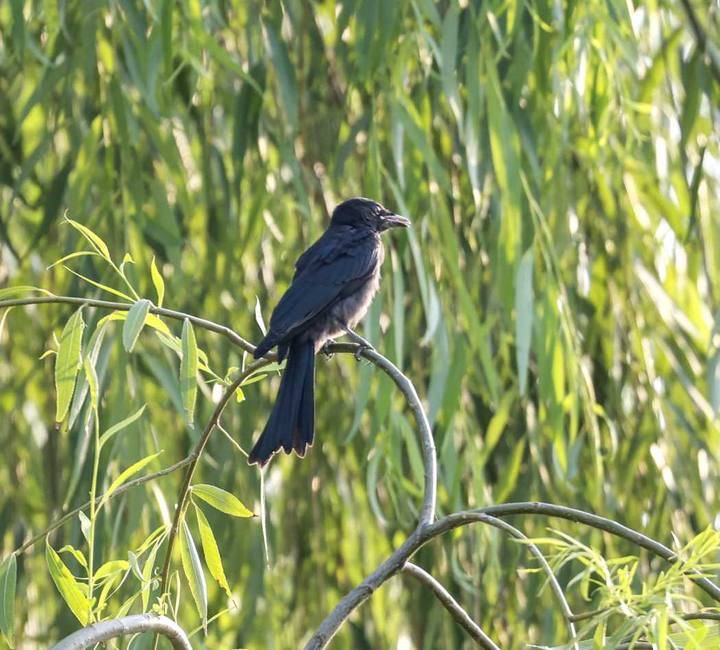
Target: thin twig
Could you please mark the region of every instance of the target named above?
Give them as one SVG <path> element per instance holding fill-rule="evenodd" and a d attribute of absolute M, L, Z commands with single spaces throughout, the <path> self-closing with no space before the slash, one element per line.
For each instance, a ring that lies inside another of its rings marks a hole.
<path fill-rule="evenodd" d="M 249 365 L 227 388 L 218 403 L 202 434 L 190 455 L 191 459 L 180 489 L 165 553 L 161 578 L 161 593 L 166 592 L 174 543 L 180 526 L 180 521 L 186 505 L 190 490 L 190 485 L 202 453 L 226 406 L 239 387 L 253 374 L 270 363 L 270 359 L 264 358 Z"/>
<path fill-rule="evenodd" d="M 186 466 L 191 463 L 193 459 L 191 455 L 168 467 L 158 471 L 135 479 L 124 484 L 109 495 L 104 494 L 97 497 L 95 501 L 97 506 L 104 499 L 107 501 L 114 499 L 129 490 L 143 484 L 168 475 Z M 14 551 L 14 554 L 21 554 L 40 541 L 44 540 L 50 532 L 55 530 L 76 516 L 79 512 L 87 510 L 90 506 L 91 502 L 89 501 L 84 504 L 68 512 L 48 526 L 45 530 L 26 541 L 19 548 Z"/>
<path fill-rule="evenodd" d="M 193 650 L 186 634 L 180 626 L 169 618 L 152 614 L 140 614 L 96 623 L 75 632 L 59 642 L 50 650 L 81 650 L 118 637 L 146 632 L 154 632 L 166 637 L 171 643 L 174 650 Z"/>
<path fill-rule="evenodd" d="M 402 570 L 428 587 L 449 612 L 458 624 L 462 626 L 479 645 L 487 650 L 501 650 L 498 646 L 486 635 L 480 627 L 467 613 L 440 582 L 422 568 L 408 561 L 404 566 Z"/>
<path fill-rule="evenodd" d="M 483 521 L 488 524 L 501 530 L 521 541 L 535 557 L 539 562 L 547 577 L 549 583 L 559 603 L 567 623 L 572 645 L 575 650 L 579 650 L 579 646 L 576 640 L 577 633 L 574 624 L 574 615 L 571 609 L 563 591 L 552 569 L 540 549 L 533 543 L 528 538 L 523 532 L 504 521 L 495 517 L 488 515 Z"/>

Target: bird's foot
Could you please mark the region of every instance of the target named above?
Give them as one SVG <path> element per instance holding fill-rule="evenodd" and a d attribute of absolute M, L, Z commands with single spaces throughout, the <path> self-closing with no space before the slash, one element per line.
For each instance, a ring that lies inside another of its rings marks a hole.
<path fill-rule="evenodd" d="M 354 355 L 358 362 L 365 351 L 374 351 L 374 348 L 371 343 L 348 327 L 347 326 L 344 330 L 346 334 L 352 341 L 358 345 Z"/>
<path fill-rule="evenodd" d="M 328 338 L 323 345 L 320 350 L 326 357 L 328 359 L 333 359 L 334 353 L 330 350 L 330 346 L 335 343 L 334 339 Z"/>

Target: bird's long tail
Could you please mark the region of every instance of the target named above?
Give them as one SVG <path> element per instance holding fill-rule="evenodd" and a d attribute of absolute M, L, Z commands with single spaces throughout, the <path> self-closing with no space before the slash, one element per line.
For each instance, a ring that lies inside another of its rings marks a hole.
<path fill-rule="evenodd" d="M 290 346 L 287 363 L 273 409 L 262 433 L 249 455 L 248 462 L 252 464 L 258 463 L 262 468 L 276 452 L 282 448 L 288 454 L 294 449 L 300 456 L 304 456 L 307 446 L 312 444 L 314 436 L 314 375 L 315 353 L 313 341 L 299 342 L 293 341 Z"/>

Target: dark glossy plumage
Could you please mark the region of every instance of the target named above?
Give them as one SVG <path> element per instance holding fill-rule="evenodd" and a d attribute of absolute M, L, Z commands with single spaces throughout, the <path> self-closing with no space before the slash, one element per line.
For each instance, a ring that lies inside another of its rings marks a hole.
<path fill-rule="evenodd" d="M 314 438 L 314 356 L 329 339 L 353 328 L 364 315 L 379 286 L 380 270 L 385 255 L 379 234 L 390 227 L 410 225 L 408 220 L 393 214 L 370 199 L 356 198 L 340 204 L 335 210 L 328 230 L 296 261 L 296 270 L 292 283 L 271 315 L 269 331 L 254 353 L 257 359 L 277 345 L 280 360 L 289 357 L 275 404 L 264 430 L 249 457 L 249 462 L 264 465 L 281 447 L 287 454 L 293 449 L 302 457 Z"/>

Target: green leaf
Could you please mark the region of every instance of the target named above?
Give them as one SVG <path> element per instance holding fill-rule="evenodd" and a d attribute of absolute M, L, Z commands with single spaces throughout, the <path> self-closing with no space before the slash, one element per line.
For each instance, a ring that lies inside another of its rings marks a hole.
<path fill-rule="evenodd" d="M 89 542 L 89 534 L 91 527 L 91 523 L 89 519 L 86 514 L 82 511 L 78 512 L 78 517 L 80 521 L 81 529 L 84 538 Z"/>
<path fill-rule="evenodd" d="M 157 294 L 157 303 L 158 307 L 161 307 L 163 302 L 165 291 L 164 279 L 157 267 L 154 255 L 151 261 L 151 278 Z"/>
<path fill-rule="evenodd" d="M 146 405 L 142 405 L 136 412 L 110 427 L 100 438 L 99 443 L 101 448 L 116 434 L 129 426 L 139 418 L 144 412 Z"/>
<path fill-rule="evenodd" d="M 516 356 L 519 380 L 520 394 L 525 395 L 527 384 L 527 379 L 534 311 L 533 280 L 533 274 L 534 260 L 533 247 L 529 247 L 521 259 L 517 273 L 515 296 L 515 312 Z"/>
<path fill-rule="evenodd" d="M 72 259 L 80 257 L 90 256 L 103 257 L 97 253 L 93 251 L 79 251 L 64 256 L 49 266 L 48 266 L 46 270 L 49 270 L 60 264 L 62 264 L 66 261 Z"/>
<path fill-rule="evenodd" d="M 142 469 L 160 455 L 162 451 L 145 457 L 135 463 L 122 472 L 111 484 L 107 491 L 104 494 L 98 509 L 100 509 L 108 500 L 115 491 L 131 477 Z"/>
<path fill-rule="evenodd" d="M 65 221 L 82 234 L 98 253 L 108 261 L 111 259 L 108 247 L 103 240 L 99 236 L 86 226 L 66 217 Z"/>
<path fill-rule="evenodd" d="M 48 542 L 46 545 L 46 561 L 52 578 L 58 590 L 68 606 L 75 616 L 83 626 L 87 625 L 90 615 L 90 600 L 87 598 L 85 586 L 78 582 L 69 570 L 60 557 L 51 546 Z"/>
<path fill-rule="evenodd" d="M 298 90 L 294 70 L 289 58 L 286 45 L 274 25 L 267 23 L 264 24 L 266 45 L 276 73 L 279 90 L 280 103 L 283 107 L 289 131 L 293 132 L 297 130 L 298 122 Z"/>
<path fill-rule="evenodd" d="M 62 265 L 64 269 L 88 283 L 107 292 L 124 299 L 128 302 L 135 303 L 134 299 L 128 295 L 118 290 L 98 282 L 82 274 L 77 272 L 65 265 Z"/>
<path fill-rule="evenodd" d="M 67 553 L 74 557 L 77 562 L 87 571 L 88 567 L 88 564 L 84 554 L 81 550 L 77 549 L 71 545 L 66 545 L 59 549 L 58 553 Z"/>
<path fill-rule="evenodd" d="M 114 574 L 127 571 L 130 567 L 128 561 L 124 560 L 112 560 L 103 564 L 95 571 L 94 576 L 95 580 L 100 580 Z"/>
<path fill-rule="evenodd" d="M 182 532 L 179 537 L 182 567 L 189 584 L 191 592 L 204 626 L 207 624 L 207 586 L 198 554 L 187 523 L 183 519 L 182 526 Z"/>
<path fill-rule="evenodd" d="M 212 576 L 229 597 L 231 597 L 231 592 L 223 567 L 220 552 L 213 532 L 204 514 L 200 508 L 196 506 L 195 508 L 205 561 Z"/>
<path fill-rule="evenodd" d="M 147 611 L 150 596 L 153 585 L 152 584 L 153 570 L 155 563 L 156 556 L 161 544 L 158 542 L 152 547 L 144 564 L 142 574 L 143 582 L 143 586 L 141 591 L 142 595 L 142 607 L 143 611 Z"/>
<path fill-rule="evenodd" d="M 14 611 L 17 579 L 17 573 L 16 558 L 15 554 L 12 554 L 0 564 L 0 632 L 5 639 L 10 648 L 14 648 L 15 639 L 14 634 L 14 621 L 15 615 Z"/>
<path fill-rule="evenodd" d="M 17 285 L 19 286 L 8 287 L 0 290 L 0 299 L 8 298 L 15 295 L 36 292 L 42 293 L 43 295 L 52 296 L 53 294 L 47 290 L 32 286 L 26 285 Z"/>
<path fill-rule="evenodd" d="M 188 424 L 193 424 L 197 392 L 198 352 L 193 326 L 188 319 L 184 319 L 182 334 L 182 354 L 180 370 L 180 383 L 182 400 Z"/>
<path fill-rule="evenodd" d="M 132 352 L 139 336 L 146 322 L 148 314 L 152 304 L 148 299 L 140 299 L 129 310 L 124 324 L 122 336 L 123 340 L 123 344 L 127 352 Z"/>
<path fill-rule="evenodd" d="M 81 346 L 83 333 L 85 326 L 82 316 L 82 306 L 70 318 L 63 329 L 60 339 L 60 343 L 55 365 L 55 382 L 57 398 L 55 418 L 57 422 L 62 422 L 66 416 L 72 399 L 77 375 L 81 364 Z"/>
<path fill-rule="evenodd" d="M 198 484 L 192 486 L 191 491 L 192 494 L 210 505 L 220 511 L 235 517 L 253 517 L 254 513 L 247 508 L 239 499 L 232 494 L 218 487 L 207 484 Z"/>

